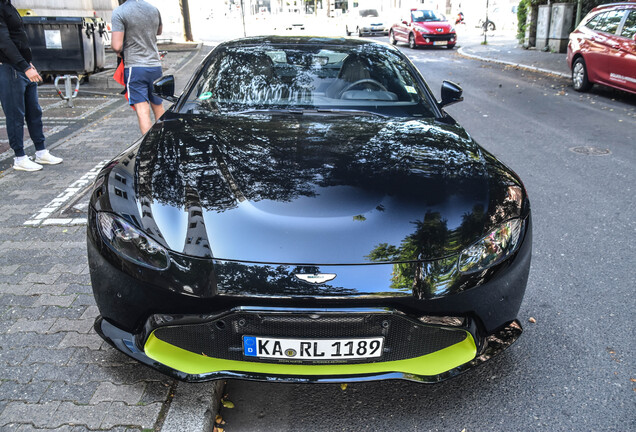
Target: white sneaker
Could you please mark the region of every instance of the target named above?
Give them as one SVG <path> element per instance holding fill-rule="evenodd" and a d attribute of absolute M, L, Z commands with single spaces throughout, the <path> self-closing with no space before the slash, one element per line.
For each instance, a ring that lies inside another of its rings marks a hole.
<path fill-rule="evenodd" d="M 14 158 L 14 162 L 13 167 L 15 170 L 30 171 L 37 171 L 43 169 L 42 165 L 34 162 L 28 157 L 24 156 L 25 157 L 18 157 Z"/>
<path fill-rule="evenodd" d="M 62 163 L 63 159 L 59 157 L 54 156 L 47 150 L 43 150 L 41 151 L 37 151 L 36 154 L 35 162 L 41 164 L 53 165 Z"/>

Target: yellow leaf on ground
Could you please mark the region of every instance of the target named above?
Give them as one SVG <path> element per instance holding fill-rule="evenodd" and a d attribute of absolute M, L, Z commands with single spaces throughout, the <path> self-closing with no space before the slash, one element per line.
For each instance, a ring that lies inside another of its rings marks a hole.
<path fill-rule="evenodd" d="M 217 414 L 215 419 L 215 423 L 218 424 L 222 424 L 223 422 L 222 416 Z"/>
<path fill-rule="evenodd" d="M 340 387 L 343 391 L 347 389 L 348 384 L 346 383 L 342 383 L 341 382 Z"/>
<path fill-rule="evenodd" d="M 222 399 L 221 402 L 224 408 L 226 408 L 230 409 L 235 407 L 235 405 L 231 401 L 224 399 Z"/>

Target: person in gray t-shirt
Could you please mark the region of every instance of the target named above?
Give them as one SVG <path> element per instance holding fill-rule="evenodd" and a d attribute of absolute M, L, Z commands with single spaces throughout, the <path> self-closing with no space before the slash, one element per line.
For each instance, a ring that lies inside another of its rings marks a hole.
<path fill-rule="evenodd" d="M 157 47 L 157 40 L 156 36 L 162 34 L 162 25 L 160 12 L 157 8 L 143 0 L 128 0 L 113 11 L 112 20 L 112 36 L 111 47 L 125 61 L 124 78 L 130 105 L 134 107 L 138 118 L 140 129 L 143 135 L 152 127 L 152 121 L 150 113 L 151 107 L 156 120 L 163 115 L 164 111 L 161 99 L 152 94 L 152 83 L 162 75 L 161 62 Z"/>

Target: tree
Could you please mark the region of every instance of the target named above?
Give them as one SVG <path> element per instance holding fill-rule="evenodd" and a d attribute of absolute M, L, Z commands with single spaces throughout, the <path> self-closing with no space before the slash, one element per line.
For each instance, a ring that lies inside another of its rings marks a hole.
<path fill-rule="evenodd" d="M 190 18 L 189 5 L 188 0 L 180 0 L 180 6 L 183 19 L 184 31 L 185 41 L 193 41 Z"/>

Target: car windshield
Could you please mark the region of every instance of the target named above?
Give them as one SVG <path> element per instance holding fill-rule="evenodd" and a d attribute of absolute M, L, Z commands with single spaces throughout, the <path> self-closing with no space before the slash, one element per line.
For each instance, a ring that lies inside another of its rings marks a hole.
<path fill-rule="evenodd" d="M 318 110 L 345 113 L 349 111 L 391 116 L 435 117 L 435 110 L 431 105 L 427 89 L 421 86 L 404 58 L 390 49 L 381 45 L 331 46 L 305 44 L 283 45 L 264 44 L 257 46 L 241 46 L 219 47 L 208 61 L 204 71 L 190 89 L 180 111 L 195 113 L 217 113 L 286 110 Z"/>
<path fill-rule="evenodd" d="M 440 21 L 446 21 L 444 15 L 439 14 L 434 11 L 430 10 L 413 10 L 411 12 L 413 21 L 416 22 Z"/>
<path fill-rule="evenodd" d="M 362 9 L 359 11 L 359 15 L 362 17 L 378 17 L 379 15 L 376 9 Z"/>

